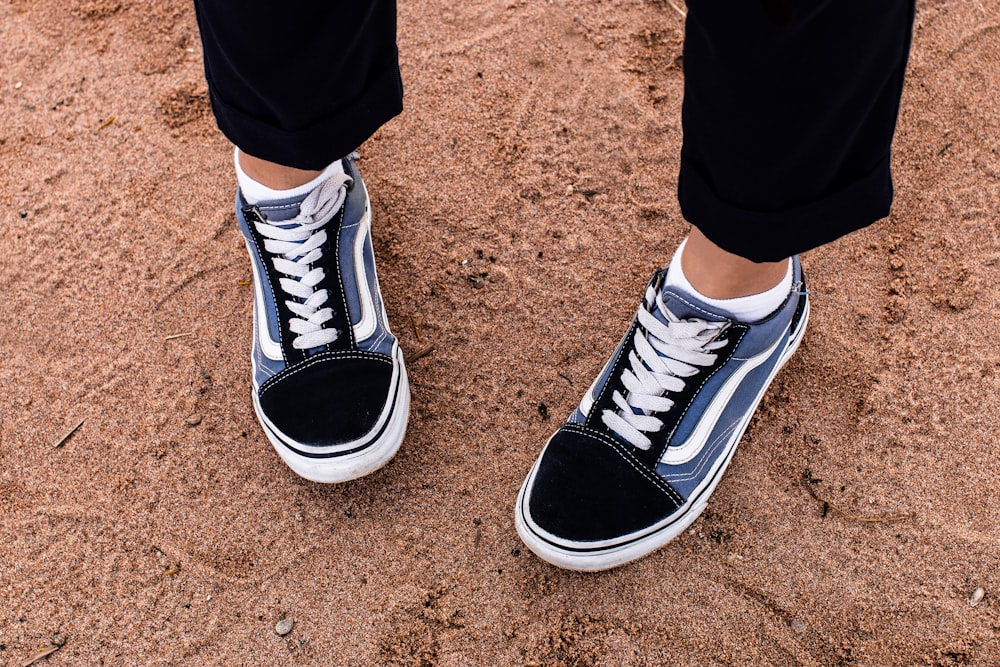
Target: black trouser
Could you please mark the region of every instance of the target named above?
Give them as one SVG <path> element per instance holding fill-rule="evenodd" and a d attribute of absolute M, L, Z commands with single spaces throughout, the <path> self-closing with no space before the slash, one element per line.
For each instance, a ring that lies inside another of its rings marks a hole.
<path fill-rule="evenodd" d="M 892 199 L 889 152 L 896 120 L 910 40 L 915 2 L 911 0 L 690 0 L 684 51 L 685 87 L 679 197 L 684 216 L 718 246 L 757 261 L 776 260 L 823 244 L 887 216 Z"/>
<path fill-rule="evenodd" d="M 203 45 L 205 67 L 212 107 L 221 130 L 238 148 L 255 157 L 302 169 L 321 169 L 352 151 L 402 109 L 402 88 L 396 48 L 396 0 L 363 0 L 356 2 L 328 0 L 194 0 Z"/>
<path fill-rule="evenodd" d="M 690 0 L 684 51 L 683 145 L 678 189 L 683 215 L 719 246 L 755 261 L 775 260 L 821 245 L 886 216 L 892 199 L 889 155 L 909 47 L 915 0 Z M 206 74 L 217 123 L 229 139 L 250 155 L 298 168 L 319 169 L 350 152 L 403 107 L 395 40 L 395 0 L 359 2 L 246 0 L 237 5 L 219 0 L 195 0 L 205 53 Z"/>

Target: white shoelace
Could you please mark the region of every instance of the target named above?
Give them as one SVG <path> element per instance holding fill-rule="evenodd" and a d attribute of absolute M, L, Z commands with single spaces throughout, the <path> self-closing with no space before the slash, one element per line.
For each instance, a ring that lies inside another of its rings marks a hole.
<path fill-rule="evenodd" d="M 607 409 L 602 412 L 602 420 L 606 426 L 635 447 L 647 451 L 653 443 L 646 433 L 655 433 L 663 428 L 664 422 L 658 415 L 670 410 L 675 403 L 666 394 L 683 391 L 686 379 L 700 372 L 700 367 L 712 366 L 718 355 L 711 352 L 723 347 L 728 341 L 719 338 L 728 327 L 728 322 L 710 322 L 695 318 L 681 320 L 663 305 L 662 294 L 657 294 L 655 303 L 669 322 L 664 323 L 654 316 L 643 303 L 638 312 L 638 319 L 646 334 L 638 327 L 635 332 L 633 349 L 629 352 L 629 366 L 623 371 L 622 381 L 627 391 L 627 396 L 616 390 L 612 397 L 618 410 Z"/>
<path fill-rule="evenodd" d="M 342 206 L 346 198 L 347 185 L 353 180 L 345 174 L 336 174 L 306 196 L 296 217 L 285 221 L 255 223 L 256 230 L 264 237 L 264 249 L 271 254 L 274 268 L 286 276 L 279 279 L 280 287 L 293 298 L 284 302 L 296 316 L 289 319 L 289 328 L 296 336 L 291 343 L 295 349 L 308 349 L 329 344 L 338 339 L 339 331 L 324 326 L 333 316 L 332 308 L 325 306 L 329 296 L 327 289 L 314 289 L 325 276 L 324 268 L 312 266 L 321 259 L 327 236 L 324 226 Z"/>

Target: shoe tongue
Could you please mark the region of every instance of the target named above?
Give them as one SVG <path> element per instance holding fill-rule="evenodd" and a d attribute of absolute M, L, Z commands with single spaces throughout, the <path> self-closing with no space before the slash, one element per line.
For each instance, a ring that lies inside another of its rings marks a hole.
<path fill-rule="evenodd" d="M 262 201 L 258 205 L 268 222 L 273 224 L 292 219 L 299 214 L 302 203 L 328 180 L 336 175 L 345 173 L 342 160 L 337 160 L 326 168 L 322 173 L 310 182 L 292 190 L 289 197 L 274 200 Z"/>
<path fill-rule="evenodd" d="M 711 322 L 723 322 L 729 320 L 726 316 L 715 311 L 694 296 L 676 287 L 662 289 L 661 294 L 663 305 L 677 317 L 683 320 L 690 319 L 696 319 Z M 655 301 L 652 312 L 655 317 L 665 323 L 669 323 L 660 308 L 659 300 Z"/>
<path fill-rule="evenodd" d="M 290 220 L 296 217 L 300 211 L 300 207 L 302 203 L 308 195 L 308 194 L 295 197 L 284 199 L 268 201 L 259 203 L 258 207 L 268 223 L 278 226 L 289 227 L 295 225 L 281 225 L 282 222 Z"/>

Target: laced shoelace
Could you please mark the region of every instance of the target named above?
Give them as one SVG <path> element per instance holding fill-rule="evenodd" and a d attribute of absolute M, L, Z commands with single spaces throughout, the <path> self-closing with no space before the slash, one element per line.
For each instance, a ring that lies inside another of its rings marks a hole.
<path fill-rule="evenodd" d="M 264 238 L 264 249 L 271 254 L 274 268 L 286 277 L 278 278 L 282 290 L 294 298 L 286 300 L 285 304 L 294 315 L 289 321 L 289 329 L 296 335 L 291 344 L 295 349 L 309 349 L 329 344 L 338 339 L 338 329 L 324 327 L 333 316 L 333 310 L 325 305 L 329 297 L 328 290 L 315 288 L 326 275 L 322 266 L 313 266 L 322 259 L 327 234 L 324 227 L 345 202 L 347 185 L 353 180 L 345 174 L 336 174 L 310 193 L 301 204 L 298 215 L 288 220 L 273 222 L 255 222 L 256 229 Z"/>
<path fill-rule="evenodd" d="M 661 294 L 657 294 L 655 304 L 666 319 L 666 323 L 655 317 L 647 306 L 648 297 L 638 311 L 639 328 L 635 331 L 633 345 L 628 357 L 629 365 L 622 373 L 622 381 L 628 394 L 616 390 L 612 397 L 618 410 L 607 409 L 602 412 L 602 423 L 639 450 L 649 450 L 653 441 L 645 434 L 659 432 L 665 423 L 658 415 L 670 410 L 675 402 L 666 394 L 683 391 L 686 379 L 699 373 L 702 367 L 712 366 L 718 355 L 712 352 L 726 345 L 727 340 L 719 338 L 728 327 L 728 322 L 710 322 L 696 318 L 680 319 L 664 305 Z"/>

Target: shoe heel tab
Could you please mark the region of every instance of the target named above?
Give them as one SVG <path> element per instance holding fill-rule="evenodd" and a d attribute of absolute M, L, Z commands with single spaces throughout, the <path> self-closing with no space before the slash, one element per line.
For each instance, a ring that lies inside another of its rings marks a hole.
<path fill-rule="evenodd" d="M 806 280 L 804 271 L 802 267 L 801 260 L 799 255 L 794 255 L 792 258 L 793 282 L 791 288 L 790 293 L 802 296 L 808 296 L 811 294 L 806 285 Z"/>
<path fill-rule="evenodd" d="M 344 172 L 350 179 L 347 184 L 348 191 L 352 191 L 360 179 L 359 169 L 356 163 L 360 158 L 360 154 L 356 152 L 352 152 L 341 160 Z"/>

